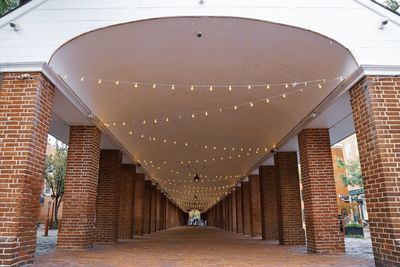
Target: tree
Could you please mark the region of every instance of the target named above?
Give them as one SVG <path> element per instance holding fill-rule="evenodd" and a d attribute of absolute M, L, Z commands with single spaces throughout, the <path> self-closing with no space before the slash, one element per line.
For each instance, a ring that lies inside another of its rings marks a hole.
<path fill-rule="evenodd" d="M 349 160 L 346 165 L 346 163 L 341 159 L 337 159 L 337 163 L 338 167 L 343 168 L 345 168 L 347 173 L 345 176 L 344 174 L 340 175 L 345 186 L 351 185 L 352 186 L 358 186 L 363 187 L 363 181 L 360 164 L 359 160 Z"/>
<path fill-rule="evenodd" d="M 52 197 L 55 202 L 54 211 L 55 225 L 58 226 L 58 211 L 64 195 L 64 183 L 66 170 L 67 150 L 66 146 L 56 141 L 55 153 L 47 156 L 46 158 L 45 165 L 44 176 L 46 183 L 50 188 L 52 193 Z"/>
<path fill-rule="evenodd" d="M 388 8 L 394 11 L 395 11 L 400 7 L 400 3 L 396 0 L 386 0 L 384 3 Z"/>
<path fill-rule="evenodd" d="M 1 16 L 5 14 L 9 11 L 13 9 L 14 8 L 18 7 L 19 3 L 19 1 L 17 0 L 0 0 L 0 16 Z"/>

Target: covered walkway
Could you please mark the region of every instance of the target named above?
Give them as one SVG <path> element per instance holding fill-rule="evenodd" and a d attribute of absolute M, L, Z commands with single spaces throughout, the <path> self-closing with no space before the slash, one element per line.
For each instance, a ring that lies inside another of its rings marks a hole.
<path fill-rule="evenodd" d="M 66 251 L 58 250 L 54 253 L 38 255 L 35 266 L 172 266 L 275 266 L 363 266 L 374 266 L 373 260 L 360 256 L 351 256 L 343 254 L 321 255 L 307 253 L 305 246 L 279 246 L 277 241 L 268 241 L 237 234 L 212 227 L 201 227 L 181 226 L 130 240 L 126 240 L 110 245 L 96 245 L 93 249 L 86 251 Z"/>

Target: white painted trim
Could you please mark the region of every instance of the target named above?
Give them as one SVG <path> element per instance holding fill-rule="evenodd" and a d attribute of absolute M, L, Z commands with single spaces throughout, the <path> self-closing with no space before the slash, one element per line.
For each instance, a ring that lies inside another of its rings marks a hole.
<path fill-rule="evenodd" d="M 5 72 L 40 72 L 62 93 L 82 114 L 84 116 L 88 117 L 91 122 L 105 135 L 110 138 L 113 143 L 135 163 L 137 163 L 137 161 L 133 155 L 126 149 L 124 147 L 104 125 L 97 117 L 93 115 L 91 111 L 83 102 L 65 82 L 54 71 L 46 62 L 22 62 L 20 63 L 0 63 L 0 73 Z M 151 177 L 149 173 L 143 168 L 141 168 L 145 174 Z"/>
<path fill-rule="evenodd" d="M 20 17 L 29 12 L 33 9 L 47 1 L 48 0 L 33 0 L 18 8 L 12 12 L 0 18 L 0 28 L 8 24 L 12 21 L 14 21 L 18 19 Z"/>
<path fill-rule="evenodd" d="M 341 96 L 350 89 L 364 77 L 370 75 L 395 76 L 400 76 L 400 65 L 361 65 L 346 79 L 334 89 L 330 95 L 326 98 L 307 116 L 280 141 L 277 146 L 279 152 L 279 147 L 283 146 L 289 142 L 299 134 L 306 126 L 308 122 L 312 119 L 311 114 L 314 113 L 319 114 L 324 111 Z M 247 175 L 251 174 L 262 165 L 262 163 L 268 160 L 274 154 L 268 152 L 265 156 L 256 163 L 246 174 Z"/>
<path fill-rule="evenodd" d="M 384 8 L 380 6 L 369 0 L 353 0 L 353 1 L 366 8 L 377 14 L 383 18 L 388 18 L 389 21 L 398 26 L 400 26 L 400 16 L 399 16 Z M 378 22 L 377 20 L 377 24 L 378 26 Z"/>

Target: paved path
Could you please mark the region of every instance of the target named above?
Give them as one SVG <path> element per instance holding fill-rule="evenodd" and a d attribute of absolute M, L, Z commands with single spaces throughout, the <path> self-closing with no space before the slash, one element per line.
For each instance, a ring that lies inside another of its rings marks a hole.
<path fill-rule="evenodd" d="M 210 227 L 192 227 L 188 226 L 174 228 L 132 240 L 123 241 L 113 245 L 97 245 L 89 251 L 57 251 L 38 255 L 34 266 L 163 266 L 167 267 L 180 266 L 252 266 L 272 266 L 276 267 L 291 266 L 305 266 L 309 267 L 336 266 L 344 267 L 349 266 L 374 266 L 373 260 L 365 257 L 341 254 L 335 255 L 319 255 L 307 253 L 305 247 L 290 247 L 280 246 L 275 242 L 256 239 Z"/>

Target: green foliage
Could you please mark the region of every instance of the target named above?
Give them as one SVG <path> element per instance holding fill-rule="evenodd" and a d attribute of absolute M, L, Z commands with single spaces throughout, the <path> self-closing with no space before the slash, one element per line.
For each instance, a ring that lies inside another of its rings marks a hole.
<path fill-rule="evenodd" d="M 0 16 L 1 16 L 5 14 L 9 11 L 15 8 L 19 5 L 19 1 L 17 0 L 0 0 Z"/>
<path fill-rule="evenodd" d="M 351 185 L 352 186 L 358 186 L 363 187 L 363 181 L 360 164 L 359 160 L 349 160 L 347 164 L 341 159 L 337 159 L 336 162 L 338 167 L 341 168 L 346 168 L 346 171 L 347 175 L 340 175 L 345 186 Z"/>
<path fill-rule="evenodd" d="M 67 147 L 57 142 L 55 149 L 55 153 L 46 157 L 45 165 L 44 176 L 46 183 L 50 188 L 52 192 L 52 195 L 55 201 L 55 224 L 58 225 L 58 209 L 62 201 L 64 194 L 64 185 L 66 169 L 67 151 Z"/>
<path fill-rule="evenodd" d="M 363 225 L 362 225 L 358 223 L 352 222 L 345 225 L 346 228 L 352 227 L 355 228 L 363 228 Z"/>
<path fill-rule="evenodd" d="M 399 9 L 400 5 L 399 1 L 395 0 L 387 0 L 384 2 L 384 6 L 385 5 L 390 9 L 394 11 L 397 11 L 395 10 Z"/>

